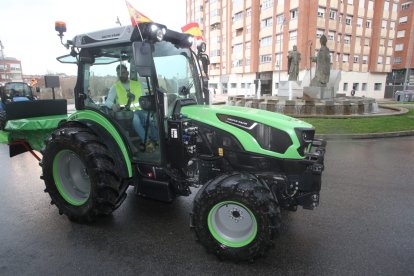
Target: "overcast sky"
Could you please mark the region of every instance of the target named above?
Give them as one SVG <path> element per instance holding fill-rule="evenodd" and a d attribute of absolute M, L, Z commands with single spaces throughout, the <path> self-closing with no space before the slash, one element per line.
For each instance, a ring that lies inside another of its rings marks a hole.
<path fill-rule="evenodd" d="M 124 0 L 0 0 L 0 39 L 3 43 L 5 56 L 18 58 L 22 63 L 23 74 L 36 74 L 43 75 L 49 73 L 64 73 L 76 75 L 76 66 L 68 64 L 60 64 L 55 58 L 69 53 L 61 44 L 54 27 L 55 21 L 65 21 L 68 29 L 63 39 L 72 39 L 74 35 L 118 26 L 116 22 L 117 15 L 123 25 L 130 25 L 131 23 L 126 5 Z M 174 30 L 179 30 L 186 23 L 185 16 L 185 0 L 130 0 L 131 5 L 155 22 L 161 23 Z"/>

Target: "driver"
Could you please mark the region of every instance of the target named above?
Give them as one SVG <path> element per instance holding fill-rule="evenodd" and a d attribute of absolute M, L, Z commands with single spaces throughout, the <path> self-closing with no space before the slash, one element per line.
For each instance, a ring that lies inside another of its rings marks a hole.
<path fill-rule="evenodd" d="M 144 127 L 146 123 L 147 114 L 148 113 L 140 109 L 139 103 L 139 99 L 142 95 L 142 90 L 140 82 L 133 80 L 129 80 L 129 73 L 127 67 L 123 64 L 119 64 L 116 68 L 118 79 L 111 88 L 105 103 L 106 106 L 111 109 L 115 112 L 120 110 L 120 105 L 127 105 L 128 101 L 128 96 L 133 97 L 130 108 L 134 113 L 133 121 L 133 125 L 134 129 L 142 141 L 146 140 L 145 139 L 145 131 Z M 149 135 L 149 140 L 146 146 L 146 151 L 153 151 L 157 141 L 157 131 L 154 125 L 150 124 Z"/>

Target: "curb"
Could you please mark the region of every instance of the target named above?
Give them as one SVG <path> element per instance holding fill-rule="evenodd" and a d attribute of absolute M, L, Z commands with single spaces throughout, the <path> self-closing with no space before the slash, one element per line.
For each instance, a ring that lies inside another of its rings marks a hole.
<path fill-rule="evenodd" d="M 342 140 L 363 139 L 384 138 L 402 137 L 407 136 L 414 136 L 414 130 L 410 130 L 408 131 L 389 132 L 383 133 L 379 133 L 357 134 L 329 134 L 323 135 L 325 134 L 316 135 L 316 138 L 319 138 L 327 140 Z"/>

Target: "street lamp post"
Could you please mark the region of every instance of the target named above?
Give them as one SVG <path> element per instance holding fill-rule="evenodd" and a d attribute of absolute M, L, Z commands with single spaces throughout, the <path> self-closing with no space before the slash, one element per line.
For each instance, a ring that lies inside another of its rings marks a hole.
<path fill-rule="evenodd" d="M 283 34 L 283 30 L 284 26 L 287 22 L 288 21 L 284 18 L 283 17 L 283 21 L 280 27 L 280 32 L 281 30 L 279 45 L 280 45 L 279 50 L 279 65 L 278 63 L 279 71 L 279 81 L 278 90 L 279 90 L 281 78 L 281 72 L 282 66 L 281 68 L 282 60 L 282 48 Z"/>

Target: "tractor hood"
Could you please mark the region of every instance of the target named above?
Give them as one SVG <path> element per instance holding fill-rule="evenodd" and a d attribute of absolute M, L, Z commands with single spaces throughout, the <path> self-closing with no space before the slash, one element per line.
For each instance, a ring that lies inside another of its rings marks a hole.
<path fill-rule="evenodd" d="M 301 143 L 297 136 L 297 129 L 304 129 L 313 130 L 312 125 L 294 118 L 281 114 L 263 110 L 250 108 L 233 106 L 219 105 L 215 106 L 193 105 L 183 107 L 181 113 L 191 119 L 231 133 L 239 140 L 245 150 L 267 155 L 278 157 L 302 158 L 297 150 Z M 259 125 L 265 125 L 278 130 L 278 132 L 285 136 L 289 136 L 292 144 L 285 151 L 279 153 L 263 149 L 259 144 L 257 137 L 253 137 L 251 130 Z"/>

